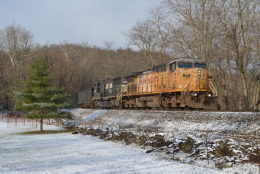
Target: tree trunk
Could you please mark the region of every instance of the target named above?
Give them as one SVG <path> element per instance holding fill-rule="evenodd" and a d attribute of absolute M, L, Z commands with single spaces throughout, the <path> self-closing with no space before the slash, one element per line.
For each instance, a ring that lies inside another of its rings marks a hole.
<path fill-rule="evenodd" d="M 41 118 L 40 121 L 40 130 L 42 133 L 43 129 L 43 118 Z"/>
<path fill-rule="evenodd" d="M 242 72 L 241 77 L 243 88 L 243 110 L 248 110 L 249 109 L 249 105 L 248 92 L 246 81 L 246 78 L 244 74 Z"/>

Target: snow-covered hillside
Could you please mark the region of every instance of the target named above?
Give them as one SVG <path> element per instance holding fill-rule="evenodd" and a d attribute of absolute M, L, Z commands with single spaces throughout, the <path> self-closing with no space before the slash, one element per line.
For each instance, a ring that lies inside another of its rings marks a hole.
<path fill-rule="evenodd" d="M 164 111 L 142 110 L 103 110 L 81 109 L 75 109 L 70 112 L 78 119 L 74 124 L 79 127 L 78 131 L 83 134 L 94 135 L 106 140 L 119 141 L 129 144 L 136 144 L 143 148 L 148 147 L 147 153 L 153 152 L 169 159 L 186 163 L 203 166 L 220 168 L 222 169 L 228 167 L 235 168 L 239 165 L 249 163 L 251 164 L 258 163 L 258 159 L 260 146 L 260 113 L 252 112 L 199 112 L 177 111 Z"/>
<path fill-rule="evenodd" d="M 83 126 L 85 122 L 89 126 L 97 127 L 108 126 L 111 128 L 117 129 L 119 127 L 126 127 L 130 129 L 152 129 L 168 134 L 170 136 L 175 135 L 174 136 L 179 138 L 189 136 L 200 138 L 202 138 L 205 133 L 209 134 L 209 138 L 215 139 L 225 137 L 232 137 L 237 135 L 246 137 L 254 139 L 257 132 L 260 134 L 260 112 L 201 112 L 197 111 L 193 112 L 185 111 L 163 111 L 145 110 L 141 111 L 137 110 L 103 110 L 83 109 L 79 108 L 71 111 L 74 116 L 78 119 L 82 118 L 81 123 Z M 93 117 L 93 112 L 96 117 Z M 92 119 L 86 119 L 90 117 Z"/>

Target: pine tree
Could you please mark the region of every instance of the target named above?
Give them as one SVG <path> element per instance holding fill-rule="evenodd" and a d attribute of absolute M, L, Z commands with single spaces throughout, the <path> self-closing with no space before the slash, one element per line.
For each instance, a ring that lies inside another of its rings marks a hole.
<path fill-rule="evenodd" d="M 69 95 L 65 93 L 64 89 L 56 88 L 52 87 L 50 81 L 51 83 L 51 77 L 49 73 L 49 66 L 47 62 L 44 58 L 39 58 L 30 66 L 29 73 L 27 80 L 24 81 L 26 88 L 17 93 L 17 101 L 18 109 L 23 111 L 26 113 L 25 116 L 30 119 L 40 119 L 40 131 L 43 131 L 43 119 L 57 119 L 66 118 L 70 117 L 69 113 L 63 112 L 59 109 L 65 108 L 69 106 L 69 103 L 65 101 L 67 100 Z"/>

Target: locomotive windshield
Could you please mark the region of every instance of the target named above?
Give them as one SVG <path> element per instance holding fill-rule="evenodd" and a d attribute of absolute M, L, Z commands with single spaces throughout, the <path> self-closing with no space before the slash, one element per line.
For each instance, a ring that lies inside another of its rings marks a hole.
<path fill-rule="evenodd" d="M 206 64 L 204 63 L 194 63 L 194 67 L 197 68 L 207 69 L 206 68 Z"/>
<path fill-rule="evenodd" d="M 192 68 L 193 66 L 192 62 L 179 62 L 178 65 L 179 68 Z"/>
<path fill-rule="evenodd" d="M 176 67 L 176 62 L 174 62 L 170 64 L 170 69 L 171 71 L 175 71 Z"/>

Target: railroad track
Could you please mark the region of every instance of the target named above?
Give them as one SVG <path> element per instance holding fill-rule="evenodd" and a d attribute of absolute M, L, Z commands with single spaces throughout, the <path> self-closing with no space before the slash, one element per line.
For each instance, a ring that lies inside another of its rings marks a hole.
<path fill-rule="evenodd" d="M 187 108 L 82 108 L 85 109 L 90 109 L 107 110 L 127 110 L 144 111 L 150 111 L 148 110 L 153 111 L 181 111 L 188 112 L 186 111 L 195 112 L 220 112 L 218 113 L 225 112 L 233 112 L 248 113 L 246 112 L 259 113 L 260 115 L 260 112 L 258 111 L 237 111 L 221 110 L 207 110 L 203 109 Z"/>

